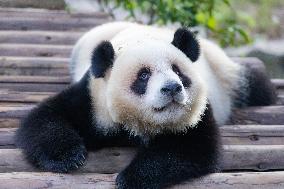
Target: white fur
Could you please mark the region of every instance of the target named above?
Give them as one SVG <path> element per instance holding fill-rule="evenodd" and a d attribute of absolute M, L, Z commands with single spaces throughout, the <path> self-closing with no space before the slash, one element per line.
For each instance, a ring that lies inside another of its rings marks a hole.
<path fill-rule="evenodd" d="M 113 67 L 107 78 L 104 86 L 106 93 L 99 98 L 95 97 L 93 101 L 96 107 L 105 109 L 107 104 L 108 111 L 103 113 L 101 112 L 96 112 L 97 118 L 102 123 L 107 121 L 106 125 L 112 127 L 116 126 L 111 122 L 122 122 L 136 133 L 154 132 L 158 132 L 166 127 L 175 130 L 183 130 L 188 126 L 194 126 L 199 120 L 203 112 L 208 98 L 210 102 L 213 110 L 213 114 L 218 124 L 224 124 L 230 115 L 234 89 L 238 87 L 238 83 L 242 70 L 241 66 L 231 61 L 219 47 L 205 39 L 199 39 L 201 47 L 201 55 L 197 62 L 193 63 L 179 50 L 170 44 L 173 38 L 174 30 L 153 27 L 124 22 L 118 22 L 103 25 L 93 29 L 82 37 L 75 46 L 72 53 L 71 68 L 74 81 L 79 81 L 90 66 L 91 57 L 91 53 L 97 44 L 103 40 L 109 40 L 114 47 L 116 56 L 115 62 Z M 167 111 L 157 114 L 153 113 L 151 108 L 164 106 L 169 100 L 161 96 L 159 92 L 160 88 L 166 81 L 171 80 L 181 83 L 178 76 L 172 72 L 170 65 L 174 62 L 178 62 L 178 65 L 182 67 L 181 71 L 185 71 L 192 81 L 192 86 L 188 89 L 182 89 L 182 93 L 175 99 L 179 105 L 170 106 Z M 143 65 L 150 65 L 153 70 L 153 74 L 150 79 L 146 96 L 140 99 L 129 91 L 129 87 L 135 78 L 138 70 Z M 129 114 L 139 117 L 138 121 L 133 119 Z M 190 115 L 184 116 L 185 112 L 190 113 Z M 89 87 L 94 91 L 98 91 L 93 87 Z M 178 124 L 185 121 L 188 124 Z M 91 85 L 96 85 L 92 80 Z M 176 128 L 172 128 L 174 123 Z M 158 124 L 163 128 L 159 128 Z"/>
<path fill-rule="evenodd" d="M 70 65 L 70 70 L 72 77 L 73 81 L 76 82 L 80 80 L 84 75 L 88 69 L 90 65 L 90 58 L 95 47 L 101 42 L 105 40 L 108 40 L 114 37 L 116 34 L 130 26 L 135 24 L 124 22 L 118 22 L 114 23 L 106 24 L 94 28 L 82 36 L 78 41 L 74 47 L 72 51 Z"/>

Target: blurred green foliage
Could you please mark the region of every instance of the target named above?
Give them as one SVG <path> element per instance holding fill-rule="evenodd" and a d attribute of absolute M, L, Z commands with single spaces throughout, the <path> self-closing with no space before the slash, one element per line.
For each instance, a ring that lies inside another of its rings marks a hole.
<path fill-rule="evenodd" d="M 219 41 L 220 45 L 224 46 L 233 45 L 235 46 L 251 42 L 251 39 L 247 29 L 239 24 L 238 20 L 243 16 L 243 20 L 249 23 L 250 18 L 243 15 L 238 15 L 238 14 L 231 5 L 231 0 L 100 0 L 99 3 L 104 6 L 113 6 L 107 10 L 113 10 L 119 8 L 123 8 L 129 12 L 129 17 L 133 18 L 137 21 L 139 21 L 140 14 L 149 16 L 149 20 L 148 24 L 155 24 L 165 25 L 171 23 L 178 23 L 183 26 L 187 26 L 191 27 L 198 26 L 202 26 L 205 28 L 208 35 L 213 37 Z"/>
<path fill-rule="evenodd" d="M 283 36 L 284 29 L 283 26 L 283 20 L 284 0 L 230 0 L 232 7 L 236 10 L 238 10 L 238 23 L 242 25 L 247 27 L 248 30 L 252 33 L 254 38 L 259 36 L 263 36 L 263 35 L 267 38 L 279 38 Z M 228 12 L 224 14 L 231 14 Z"/>

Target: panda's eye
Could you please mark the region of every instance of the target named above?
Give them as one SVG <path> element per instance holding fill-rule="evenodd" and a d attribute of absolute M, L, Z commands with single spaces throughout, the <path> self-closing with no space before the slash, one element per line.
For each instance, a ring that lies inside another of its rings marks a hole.
<path fill-rule="evenodd" d="M 150 70 L 148 68 L 144 68 L 140 70 L 138 74 L 139 79 L 142 80 L 146 80 L 150 78 L 151 74 Z"/>
<path fill-rule="evenodd" d="M 181 74 L 179 69 L 176 65 L 172 65 L 172 69 L 174 73 L 175 73 L 179 76 Z"/>

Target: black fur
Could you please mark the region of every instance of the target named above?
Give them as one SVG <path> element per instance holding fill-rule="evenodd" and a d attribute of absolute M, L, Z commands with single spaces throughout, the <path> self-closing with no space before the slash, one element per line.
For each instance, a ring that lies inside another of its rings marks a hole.
<path fill-rule="evenodd" d="M 274 87 L 269 78 L 265 72 L 259 69 L 253 68 L 249 68 L 251 69 L 248 69 L 247 77 L 248 81 L 249 93 L 247 101 L 249 106 L 262 106 L 274 104 L 276 103 L 276 97 L 277 99 L 276 91 L 275 87 Z"/>
<path fill-rule="evenodd" d="M 187 57 L 191 59 L 192 62 L 195 62 L 198 58 L 200 54 L 200 47 L 199 43 L 196 38 L 194 34 L 186 28 L 180 28 L 175 32 L 174 36 L 174 40 L 173 38 L 172 44 L 183 52 Z"/>
<path fill-rule="evenodd" d="M 141 95 L 145 94 L 147 87 L 148 82 L 151 75 L 150 69 L 148 68 L 142 68 L 142 70 L 141 68 L 137 74 L 137 77 L 135 81 L 132 83 L 131 87 L 130 87 L 133 92 L 139 95 Z M 145 78 L 142 78 L 141 75 L 143 74 L 147 74 L 149 75 Z"/>
<path fill-rule="evenodd" d="M 250 106 L 264 106 L 274 104 L 276 103 L 277 96 L 275 86 L 271 83 L 270 79 L 266 73 L 264 68 L 260 67 L 255 67 L 251 66 L 248 64 L 243 64 L 246 68 L 245 76 L 246 80 L 246 85 L 241 87 L 237 92 L 237 96 L 235 100 L 235 104 L 237 107 Z"/>
<path fill-rule="evenodd" d="M 107 41 L 104 41 L 101 43 L 94 49 L 91 62 L 92 62 L 92 69 L 91 69 L 93 74 L 96 78 L 103 77 L 104 77 L 106 70 L 113 65 L 114 55 L 115 55 L 113 47 L 111 43 Z"/>
<path fill-rule="evenodd" d="M 178 75 L 181 80 L 183 85 L 185 88 L 189 88 L 191 84 L 191 82 L 190 78 L 189 78 L 181 72 L 177 65 L 174 64 L 173 66 L 172 64 L 172 68 L 174 72 Z"/>
<path fill-rule="evenodd" d="M 88 72 L 80 82 L 71 86 L 59 94 L 43 102 L 37 107 L 31 111 L 29 115 L 22 121 L 21 125 L 16 134 L 16 141 L 18 146 L 22 148 L 28 160 L 38 167 L 46 171 L 65 172 L 76 169 L 83 164 L 86 156 L 87 150 L 96 150 L 103 147 L 114 146 L 139 146 L 139 152 L 127 168 L 121 172 L 116 180 L 118 188 L 161 188 L 175 184 L 201 176 L 218 170 L 217 164 L 218 150 L 218 131 L 209 106 L 197 127 L 182 134 L 175 134 L 168 132 L 155 136 L 145 145 L 143 137 L 134 137 L 120 125 L 116 125 L 119 129 L 115 132 L 107 135 L 102 132 L 97 124 L 92 122 L 93 113 L 89 94 L 88 85 L 90 75 Z"/>

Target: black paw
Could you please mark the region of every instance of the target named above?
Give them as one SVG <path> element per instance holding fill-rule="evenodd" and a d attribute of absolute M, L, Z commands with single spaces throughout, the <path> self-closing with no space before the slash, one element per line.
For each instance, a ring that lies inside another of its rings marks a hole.
<path fill-rule="evenodd" d="M 87 152 L 84 146 L 81 145 L 67 152 L 62 153 L 59 157 L 55 158 L 52 158 L 52 159 L 46 156 L 41 157 L 39 161 L 38 162 L 38 167 L 46 171 L 57 172 L 62 173 L 66 173 L 70 171 L 78 169 L 78 168 L 84 164 L 86 158 Z"/>

